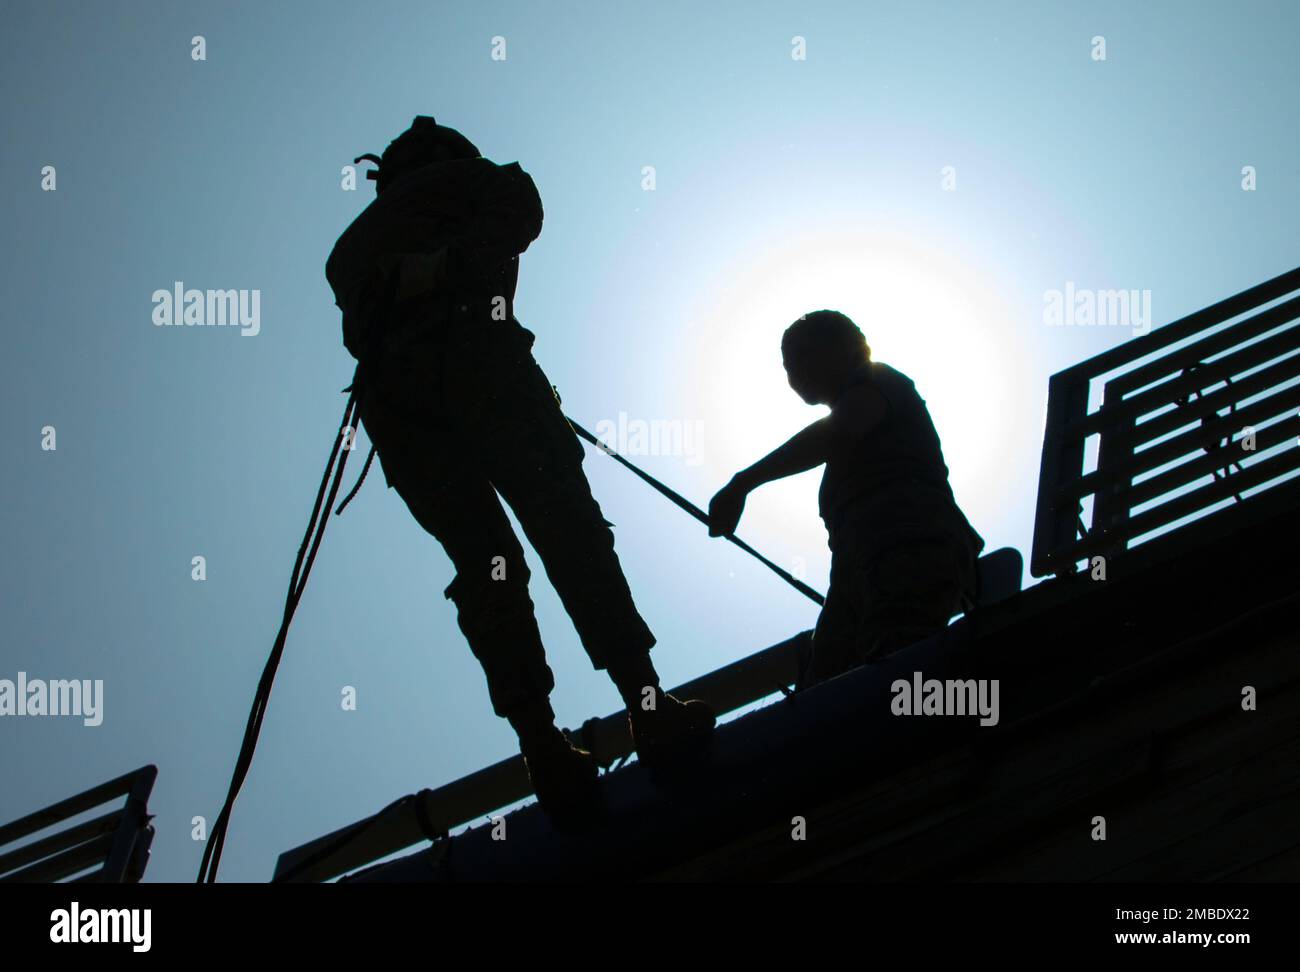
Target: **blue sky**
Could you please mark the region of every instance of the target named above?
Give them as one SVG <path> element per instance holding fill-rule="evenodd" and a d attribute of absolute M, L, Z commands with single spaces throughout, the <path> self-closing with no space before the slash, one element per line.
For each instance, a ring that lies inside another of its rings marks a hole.
<path fill-rule="evenodd" d="M 1048 328 L 1043 293 L 1067 286 L 1148 291 L 1156 327 L 1298 264 L 1296 8 L 1290 3 L 398 3 L 8 3 L 3 38 L 6 329 L 2 415 L 10 460 L 1 512 L 6 626 L 0 677 L 104 679 L 104 724 L 40 717 L 0 719 L 0 822 L 151 761 L 159 766 L 151 880 L 193 880 L 202 851 L 189 821 L 218 811 L 352 368 L 322 268 L 333 241 L 374 193 L 340 189 L 341 168 L 362 151 L 378 152 L 419 113 L 459 128 L 496 162 L 518 161 L 535 179 L 547 213 L 542 234 L 522 259 L 516 313 L 538 337 L 535 353 L 579 423 L 665 421 L 696 432 L 692 450 L 632 458 L 701 505 L 737 470 L 818 416 L 785 387 L 777 346 L 781 330 L 803 311 L 832 306 L 857 319 L 879 356 L 910 374 L 933 409 L 959 500 L 991 547 L 1029 547 L 1048 376 L 1131 336 L 1133 327 Z M 267 880 L 278 854 L 422 787 L 443 784 L 514 751 L 443 594 L 451 565 L 376 474 L 327 537 L 294 627 L 222 864 L 224 880 Z M 654 657 L 668 685 L 699 675 L 813 625 L 816 607 L 590 450 L 587 468 L 641 609 L 660 640 Z M 750 499 L 739 535 L 823 590 L 829 563 L 812 474 L 765 488 Z M 558 685 L 552 699 L 563 725 L 617 710 L 616 692 L 590 665 L 534 557 L 534 597 Z M 151 294 L 178 281 L 189 287 L 261 290 L 260 332 L 153 326 Z M 357 711 L 340 708 L 342 686 L 357 689 Z M 191 580 L 193 556 L 206 557 L 208 580 Z M 42 427 L 56 427 L 57 450 L 41 449 Z M 56 167 L 57 190 L 40 189 L 45 165 Z M 206 38 L 206 61 L 191 59 L 193 36 Z M 1242 191 L 1242 167 L 1255 167 L 1257 189 Z M 791 58 L 793 37 L 806 38 L 806 60 Z M 493 36 L 505 37 L 505 60 L 492 59 Z"/>

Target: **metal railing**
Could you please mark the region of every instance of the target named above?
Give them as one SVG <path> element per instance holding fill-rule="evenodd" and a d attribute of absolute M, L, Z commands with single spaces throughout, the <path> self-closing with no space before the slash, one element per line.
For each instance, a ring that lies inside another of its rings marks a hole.
<path fill-rule="evenodd" d="M 146 867 L 154 830 L 146 805 L 157 774 L 156 766 L 148 765 L 0 827 L 0 850 L 125 795 L 123 806 L 0 854 L 0 882 L 47 883 L 72 879 L 72 883 L 138 883 Z"/>
<path fill-rule="evenodd" d="M 1300 467 L 1300 385 L 1290 383 L 1300 377 L 1300 271 L 1299 267 L 1054 375 L 1050 382 L 1031 563 L 1033 576 L 1071 573 L 1093 557 L 1122 555 L 1136 540 L 1193 526 L 1191 519 L 1228 499 L 1265 513 L 1280 501 L 1300 506 L 1296 481 L 1274 492 L 1278 479 Z M 1096 469 L 1085 470 L 1085 440 L 1098 435 Z M 1089 412 L 1090 396 L 1101 382 L 1100 406 Z M 1085 522 L 1085 501 L 1091 498 L 1090 518 Z"/>
<path fill-rule="evenodd" d="M 281 854 L 272 880 L 278 882 L 323 881 L 405 849 L 417 843 L 446 837 L 449 831 L 530 796 L 533 791 L 521 756 L 513 756 L 439 788 L 408 795 L 371 817 Z M 721 715 L 785 689 L 796 679 L 801 651 L 805 651 L 812 632 L 807 631 L 669 691 L 679 698 L 706 698 Z M 576 743 L 593 753 L 598 763 L 608 766 L 634 752 L 625 710 L 600 719 L 592 719 L 570 734 Z"/>
<path fill-rule="evenodd" d="M 276 882 L 304 882 L 325 881 L 423 842 L 447 838 L 448 832 L 529 797 L 533 791 L 521 756 L 513 756 L 435 789 L 427 789 L 403 797 L 372 816 L 290 850 L 280 855 L 272 880 Z M 704 699 L 721 715 L 729 714 L 778 693 L 789 694 L 809 650 L 812 631 L 806 631 L 670 690 L 675 697 Z M 610 767 L 634 753 L 625 710 L 604 717 L 591 719 L 570 734 L 577 744 L 593 753 L 599 765 Z M 980 606 L 988 606 L 1015 595 L 1020 589 L 1023 561 L 1016 550 L 1003 547 L 980 558 Z"/>

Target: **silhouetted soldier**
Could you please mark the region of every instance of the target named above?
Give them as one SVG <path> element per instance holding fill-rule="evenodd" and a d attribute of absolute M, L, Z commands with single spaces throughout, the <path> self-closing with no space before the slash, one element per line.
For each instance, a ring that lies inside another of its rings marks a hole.
<path fill-rule="evenodd" d="M 494 710 L 516 729 L 538 800 L 551 811 L 582 807 L 591 795 L 599 771 L 590 753 L 574 747 L 556 726 L 548 697 L 553 685 L 528 590 L 529 570 L 497 493 L 510 505 L 539 556 L 596 668 L 608 670 L 628 709 L 637 753 L 647 762 L 706 735 L 716 721 L 707 704 L 677 700 L 661 690 L 648 653 L 656 640 L 636 609 L 614 548 L 614 540 L 582 470 L 583 451 L 531 349 L 535 336 L 512 315 L 519 256 L 540 233 L 544 212 L 534 183 L 518 164 L 498 165 L 488 160 L 460 133 L 422 115 L 375 160 L 377 197 L 340 237 L 325 268 L 343 315 L 344 344 L 359 361 L 359 411 L 386 475 L 419 523 L 443 545 L 457 572 L 445 594 L 457 607 L 459 626 L 484 670 Z"/>
<path fill-rule="evenodd" d="M 790 386 L 806 403 L 829 405 L 832 413 L 804 429 L 760 461 L 739 473 L 712 500 L 709 511 L 711 536 L 731 535 L 739 521 L 747 494 L 760 485 L 826 464 L 818 502 L 832 552 L 830 588 L 813 636 L 811 660 L 801 678 L 802 685 L 815 683 L 897 650 L 944 628 L 952 616 L 972 604 L 976 591 L 976 561 L 984 543 L 954 501 L 938 437 L 924 403 L 908 377 L 884 363 L 872 361 L 863 333 L 845 314 L 822 309 L 799 318 L 783 335 L 782 355 Z"/>

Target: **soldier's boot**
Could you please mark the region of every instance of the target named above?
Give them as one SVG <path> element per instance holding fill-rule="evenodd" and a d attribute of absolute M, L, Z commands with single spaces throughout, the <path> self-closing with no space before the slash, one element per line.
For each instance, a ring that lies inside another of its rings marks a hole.
<path fill-rule="evenodd" d="M 651 766 L 668 762 L 699 748 L 708 740 L 716 724 L 716 713 L 708 703 L 697 699 L 683 701 L 662 690 L 648 654 L 618 665 L 612 665 L 609 670 L 627 706 L 630 732 L 639 760 Z"/>
<path fill-rule="evenodd" d="M 536 798 L 555 824 L 561 828 L 581 826 L 593 819 L 597 812 L 599 768 L 592 753 L 574 746 L 554 724 L 554 716 L 548 701 L 544 701 L 508 716 L 519 738 L 520 748 Z"/>
<path fill-rule="evenodd" d="M 716 713 L 708 703 L 697 699 L 682 701 L 665 692 L 659 691 L 654 709 L 645 709 L 639 706 L 629 710 L 629 721 L 632 739 L 640 760 L 650 766 L 667 762 L 684 755 L 700 747 L 709 739 L 716 724 Z"/>

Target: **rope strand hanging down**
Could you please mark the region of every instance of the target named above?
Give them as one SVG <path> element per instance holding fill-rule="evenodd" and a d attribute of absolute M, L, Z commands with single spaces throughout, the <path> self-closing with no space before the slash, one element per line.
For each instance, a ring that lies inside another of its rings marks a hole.
<path fill-rule="evenodd" d="M 273 683 L 284 649 L 290 624 L 303 593 L 329 518 L 328 513 L 340 489 L 349 449 L 343 447 L 344 437 L 354 434 L 358 412 L 358 388 L 354 377 L 342 421 L 322 478 L 306 532 L 295 561 L 281 625 L 257 688 L 229 789 L 204 851 L 197 883 L 215 883 L 233 807 L 250 768 Z"/>

